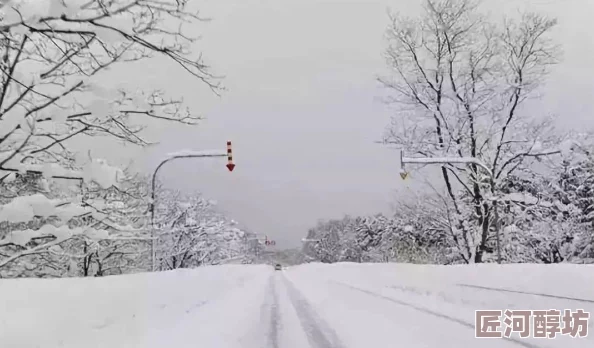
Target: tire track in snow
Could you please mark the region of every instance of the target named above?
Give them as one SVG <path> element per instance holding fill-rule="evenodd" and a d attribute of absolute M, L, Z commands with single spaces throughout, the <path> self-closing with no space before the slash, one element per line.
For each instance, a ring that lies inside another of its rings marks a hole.
<path fill-rule="evenodd" d="M 293 283 L 283 276 L 282 275 L 284 281 L 288 296 L 296 312 L 302 327 L 304 330 L 311 348 L 345 348 L 344 344 L 341 342 L 336 333 L 317 313 L 301 292 L 297 289 Z"/>
<path fill-rule="evenodd" d="M 450 321 L 471 329 L 473 331 L 475 330 L 475 326 L 462 320 L 422 307 L 400 300 L 357 287 L 344 283 L 336 281 L 331 281 L 331 282 L 346 288 L 374 297 L 416 310 L 420 312 Z M 539 348 L 541 347 L 513 338 L 502 337 L 502 339 L 527 348 Z"/>
<path fill-rule="evenodd" d="M 472 288 L 482 290 L 500 292 L 516 293 L 519 294 L 529 295 L 552 298 L 558 299 L 569 300 L 579 302 L 590 303 L 594 303 L 594 300 L 577 298 L 540 293 L 535 293 L 523 291 L 501 288 L 497 288 L 482 286 L 467 284 L 456 284 L 457 286 L 462 287 Z"/>
<path fill-rule="evenodd" d="M 261 322 L 269 322 L 268 332 L 267 336 L 268 338 L 268 346 L 272 348 L 279 348 L 279 331 L 280 325 L 279 302 L 276 274 L 271 274 L 267 287 L 266 296 L 261 308 Z"/>

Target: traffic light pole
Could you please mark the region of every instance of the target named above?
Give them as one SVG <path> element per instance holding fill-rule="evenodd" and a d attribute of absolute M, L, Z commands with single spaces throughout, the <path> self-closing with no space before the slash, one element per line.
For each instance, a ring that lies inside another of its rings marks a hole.
<path fill-rule="evenodd" d="M 155 211 L 156 203 L 155 205 L 156 195 L 155 188 L 157 175 L 162 166 L 174 160 L 182 159 L 195 158 L 227 157 L 228 161 L 226 166 L 231 173 L 235 167 L 232 158 L 231 141 L 227 142 L 227 150 L 224 152 L 213 151 L 197 152 L 193 152 L 182 154 L 172 156 L 164 160 L 157 166 L 152 175 L 150 208 L 151 216 L 150 220 L 151 224 L 151 237 L 152 241 L 151 246 L 151 266 L 153 273 L 156 268 L 156 241 L 154 220 L 155 216 Z"/>

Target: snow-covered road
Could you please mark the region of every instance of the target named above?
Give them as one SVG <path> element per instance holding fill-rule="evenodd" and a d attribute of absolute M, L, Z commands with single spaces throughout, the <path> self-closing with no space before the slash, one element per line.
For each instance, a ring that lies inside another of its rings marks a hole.
<path fill-rule="evenodd" d="M 476 309 L 583 309 L 594 313 L 594 267 L 570 265 L 543 266 L 533 265 L 489 265 L 454 267 L 377 264 L 310 264 L 276 271 L 269 266 L 222 266 L 162 273 L 87 279 L 38 280 L 0 280 L 0 347 L 69 347 L 150 348 L 155 347 L 286 348 L 451 347 L 594 347 L 594 333 L 580 340 L 565 336 L 555 339 L 475 339 L 474 317 Z"/>

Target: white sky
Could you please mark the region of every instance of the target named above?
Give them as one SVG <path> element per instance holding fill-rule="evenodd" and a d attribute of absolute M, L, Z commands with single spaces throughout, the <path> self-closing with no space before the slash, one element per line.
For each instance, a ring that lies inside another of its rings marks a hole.
<path fill-rule="evenodd" d="M 225 160 L 189 160 L 168 165 L 159 177 L 172 187 L 200 191 L 219 202 L 221 209 L 253 231 L 267 235 L 277 241 L 277 247 L 294 247 L 319 218 L 338 218 L 345 214 L 362 215 L 389 211 L 391 202 L 407 188 L 415 188 L 421 179 L 417 177 L 403 183 L 398 175 L 399 166 L 395 152 L 373 142 L 379 140 L 391 114 L 390 110 L 375 99 L 383 93 L 374 79 L 386 69 L 381 55 L 384 48 L 383 35 L 387 25 L 387 8 L 412 14 L 420 8 L 420 0 L 383 1 L 249 0 L 206 0 L 200 2 L 203 16 L 214 19 L 194 30 L 204 37 L 197 46 L 215 73 L 225 76 L 224 83 L 228 90 L 219 99 L 174 65 L 157 62 L 151 65 L 126 66 L 124 70 L 114 70 L 105 79 L 163 87 L 172 94 L 183 95 L 193 110 L 208 117 L 200 126 L 189 128 L 170 126 L 152 127 L 148 133 L 151 139 L 161 141 L 158 146 L 141 151 L 117 147 L 120 159 L 132 154 L 137 167 L 150 172 L 166 153 L 184 149 L 201 150 L 219 148 L 224 152 L 226 140 L 233 140 L 236 166 L 234 173 L 226 172 Z M 484 5 L 496 15 L 503 9 L 514 11 L 521 6 L 555 15 L 561 20 L 556 35 L 565 50 L 564 62 L 551 77 L 548 90 L 541 103 L 532 109 L 536 114 L 551 113 L 560 115 L 560 126 L 592 126 L 594 106 L 594 40 L 590 30 L 594 7 L 593 0 L 487 0 Z M 113 157 L 114 148 L 105 149 Z"/>

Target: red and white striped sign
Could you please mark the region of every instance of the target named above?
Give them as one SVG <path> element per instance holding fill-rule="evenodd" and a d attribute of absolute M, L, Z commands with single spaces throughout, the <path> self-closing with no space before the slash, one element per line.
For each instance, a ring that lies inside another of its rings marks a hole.
<path fill-rule="evenodd" d="M 235 169 L 235 164 L 233 163 L 232 150 L 232 145 L 231 141 L 228 141 L 227 144 L 227 154 L 228 162 L 226 166 L 227 167 L 229 171 L 233 171 L 234 167 Z"/>

